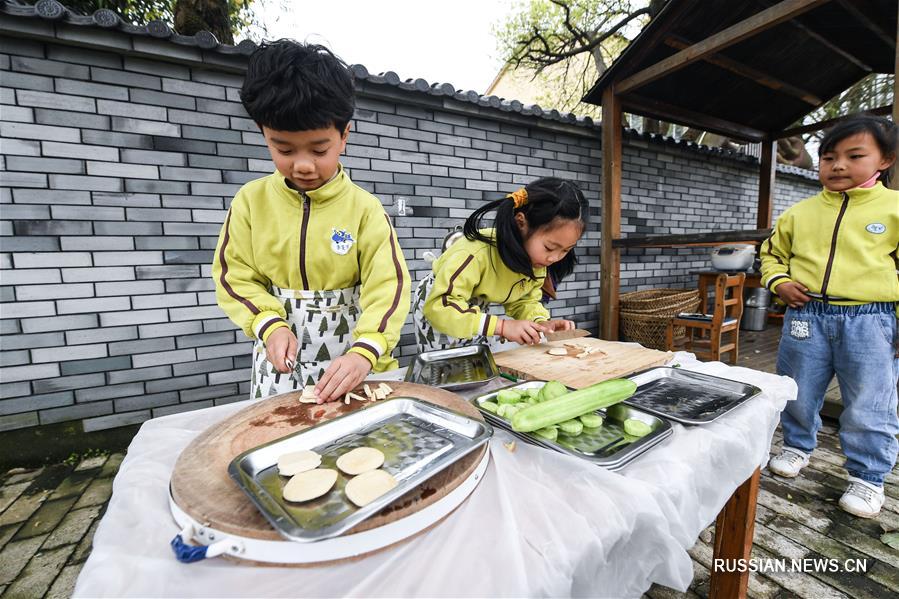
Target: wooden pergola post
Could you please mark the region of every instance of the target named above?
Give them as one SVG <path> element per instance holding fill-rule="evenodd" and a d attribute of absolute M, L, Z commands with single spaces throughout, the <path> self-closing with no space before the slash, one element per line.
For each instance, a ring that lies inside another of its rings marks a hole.
<path fill-rule="evenodd" d="M 767 229 L 771 227 L 772 221 L 772 213 L 776 166 L 776 140 L 766 139 L 761 142 L 761 156 L 759 177 L 757 223 L 757 229 Z"/>
<path fill-rule="evenodd" d="M 602 178 L 601 241 L 600 338 L 613 341 L 618 341 L 620 272 L 620 249 L 613 246 L 613 240 L 620 238 L 621 228 L 622 135 L 623 137 L 621 104 L 613 86 L 609 86 L 603 93 L 602 106 Z"/>

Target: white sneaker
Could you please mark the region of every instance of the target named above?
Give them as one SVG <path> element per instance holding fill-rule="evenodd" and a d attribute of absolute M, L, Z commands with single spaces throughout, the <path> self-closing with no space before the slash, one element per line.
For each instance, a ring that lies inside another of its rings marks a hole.
<path fill-rule="evenodd" d="M 872 518 L 878 515 L 884 503 L 885 497 L 883 487 L 863 480 L 859 478 L 850 476 L 849 485 L 839 501 L 839 506 L 847 512 L 862 518 Z"/>
<path fill-rule="evenodd" d="M 800 450 L 784 446 L 780 454 L 770 460 L 768 466 L 771 471 L 780 476 L 791 478 L 796 477 L 803 468 L 808 465 L 810 456 Z"/>

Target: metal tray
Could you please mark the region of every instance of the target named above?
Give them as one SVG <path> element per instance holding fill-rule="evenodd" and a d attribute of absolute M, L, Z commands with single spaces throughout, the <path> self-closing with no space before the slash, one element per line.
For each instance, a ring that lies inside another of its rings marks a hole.
<path fill-rule="evenodd" d="M 682 369 L 667 367 L 656 367 L 628 377 L 638 384 L 638 390 L 625 403 L 639 408 L 656 415 L 688 425 L 697 425 L 712 422 L 762 392 L 758 387 L 744 383 Z"/>
<path fill-rule="evenodd" d="M 554 442 L 530 433 L 522 433 L 511 430 L 511 422 L 479 407 L 484 401 L 494 401 L 499 390 L 474 398 L 473 402 L 481 411 L 487 420 L 496 427 L 503 429 L 528 442 L 587 460 L 595 464 L 614 471 L 620 469 L 674 433 L 669 421 L 636 408 L 622 404 L 618 404 L 596 412 L 604 418 L 603 425 L 595 430 L 587 429 L 576 437 L 560 434 L 558 440 Z M 638 419 L 649 424 L 652 430 L 647 436 L 629 441 L 623 430 L 623 421 L 630 418 Z M 539 388 L 546 383 L 542 381 L 529 381 L 506 387 L 506 389 L 524 389 Z"/>
<path fill-rule="evenodd" d="M 229 465 L 229 474 L 277 531 L 286 538 L 295 541 L 308 542 L 335 537 L 378 512 L 426 480 L 486 443 L 493 434 L 489 425 L 438 406 L 411 398 L 395 398 L 374 404 L 329 421 L 249 450 L 236 457 Z M 398 486 L 361 509 L 346 499 L 344 488 L 350 477 L 338 471 L 337 483 L 327 495 L 309 502 L 293 503 L 283 499 L 282 490 L 289 478 L 278 475 L 277 460 L 284 453 L 309 449 L 322 455 L 321 468 L 336 468 L 336 459 L 347 451 L 362 446 L 378 448 L 386 455 L 383 468 L 397 479 Z"/>
<path fill-rule="evenodd" d="M 451 390 L 463 389 L 481 385 L 500 375 L 490 349 L 485 343 L 468 346 L 444 350 L 436 350 L 419 354 L 409 366 L 405 378 L 406 382 L 418 383 Z"/>

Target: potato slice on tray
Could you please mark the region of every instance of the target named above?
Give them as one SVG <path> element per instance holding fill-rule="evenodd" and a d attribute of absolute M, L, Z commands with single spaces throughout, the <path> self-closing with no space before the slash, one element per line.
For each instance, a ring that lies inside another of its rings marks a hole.
<path fill-rule="evenodd" d="M 332 469 L 314 469 L 294 475 L 283 488 L 282 495 L 285 500 L 292 502 L 304 502 L 318 498 L 329 492 L 336 482 L 339 473 Z"/>
<path fill-rule="evenodd" d="M 358 447 L 342 455 L 336 460 L 336 464 L 339 469 L 346 474 L 352 476 L 361 474 L 378 468 L 383 464 L 385 457 L 383 453 L 377 449 L 368 447 Z"/>
<path fill-rule="evenodd" d="M 278 466 L 279 474 L 283 476 L 291 476 L 317 468 L 321 463 L 322 459 L 320 455 L 313 451 L 309 450 L 302 450 L 281 455 L 278 459 Z"/>
<path fill-rule="evenodd" d="M 398 484 L 395 478 L 390 474 L 383 470 L 372 470 L 355 477 L 346 484 L 345 491 L 347 498 L 353 503 L 359 507 L 363 507 L 391 490 Z"/>

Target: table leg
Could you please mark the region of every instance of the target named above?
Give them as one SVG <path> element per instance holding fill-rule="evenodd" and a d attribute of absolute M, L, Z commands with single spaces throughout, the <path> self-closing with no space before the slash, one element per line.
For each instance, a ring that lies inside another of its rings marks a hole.
<path fill-rule="evenodd" d="M 758 467 L 751 477 L 737 488 L 716 519 L 714 545 L 709 597 L 713 599 L 718 598 L 738 598 L 742 599 L 746 597 L 749 577 L 748 561 L 742 562 L 744 567 L 739 567 L 737 560 L 749 560 L 752 546 L 760 475 Z"/>

